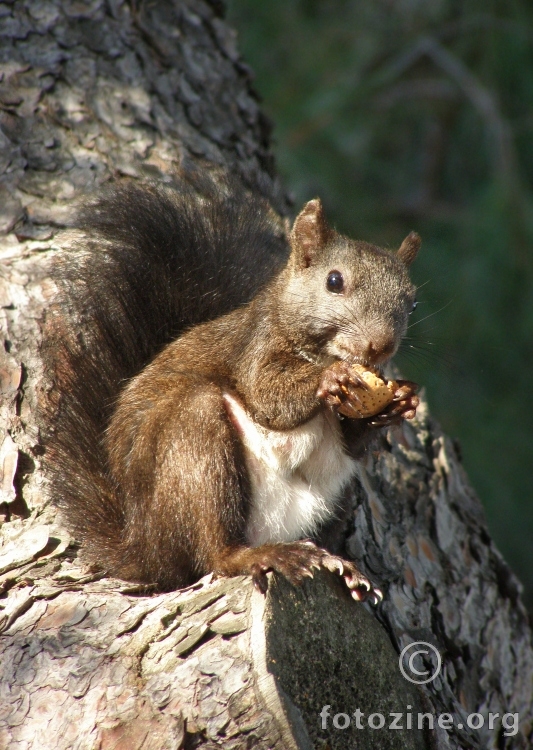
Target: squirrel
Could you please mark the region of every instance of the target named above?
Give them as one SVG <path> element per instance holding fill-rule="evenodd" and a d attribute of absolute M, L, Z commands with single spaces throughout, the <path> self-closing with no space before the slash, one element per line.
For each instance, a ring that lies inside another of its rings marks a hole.
<path fill-rule="evenodd" d="M 55 503 L 91 561 L 113 576 L 171 590 L 189 585 L 211 572 L 222 577 L 250 573 L 258 590 L 266 592 L 269 571 L 275 571 L 297 584 L 321 566 L 341 573 L 356 600 L 380 594 L 353 562 L 337 557 L 309 540 L 334 515 L 343 491 L 376 429 L 414 416 L 418 402 L 415 384 L 399 380 L 393 403 L 373 418 L 348 419 L 341 416 L 342 405 L 360 382 L 350 365 L 357 363 L 379 369 L 396 353 L 416 301 L 408 270 L 420 247 L 420 237 L 412 231 L 396 253 L 343 236 L 329 225 L 320 199 L 308 201 L 296 218 L 287 240 L 266 200 L 242 186 L 236 178 L 215 179 L 201 175 L 175 178 L 172 183 L 118 184 L 82 206 L 73 225 L 77 238 L 73 251 L 60 253 L 53 274 L 58 290 L 45 327 L 44 360 L 51 382 L 47 420 L 51 426 L 46 451 Z"/>

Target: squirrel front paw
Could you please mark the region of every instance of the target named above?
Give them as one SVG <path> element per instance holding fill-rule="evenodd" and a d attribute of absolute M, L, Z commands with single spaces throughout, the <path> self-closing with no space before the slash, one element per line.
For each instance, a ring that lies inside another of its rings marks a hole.
<path fill-rule="evenodd" d="M 323 401 L 329 408 L 351 418 L 360 419 L 366 416 L 361 397 L 361 391 L 369 391 L 370 387 L 358 371 L 343 359 L 335 362 L 323 372 L 317 393 L 317 397 Z"/>
<path fill-rule="evenodd" d="M 393 395 L 393 400 L 383 411 L 369 419 L 369 425 L 377 427 L 383 427 L 395 424 L 400 424 L 403 419 L 414 419 L 417 407 L 420 403 L 420 398 L 415 394 L 418 389 L 418 385 L 412 381 L 402 380 L 395 381 L 397 387 Z"/>
<path fill-rule="evenodd" d="M 350 364 L 344 361 L 337 361 L 323 372 L 316 396 L 331 409 L 351 419 L 366 419 L 371 426 L 384 426 L 399 422 L 403 419 L 413 419 L 420 401 L 416 394 L 417 384 L 406 380 L 385 380 L 378 372 L 359 364 Z"/>
<path fill-rule="evenodd" d="M 409 380 L 385 380 L 376 372 L 361 365 L 352 365 L 340 360 L 323 371 L 317 395 L 329 408 L 350 419 L 365 419 L 374 427 L 384 427 L 388 425 L 400 423 L 402 419 L 413 419 L 420 401 L 416 393 L 418 385 Z"/>

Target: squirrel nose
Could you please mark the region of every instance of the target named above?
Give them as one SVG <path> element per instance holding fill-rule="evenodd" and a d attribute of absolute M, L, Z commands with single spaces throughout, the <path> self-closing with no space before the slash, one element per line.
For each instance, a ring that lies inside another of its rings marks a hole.
<path fill-rule="evenodd" d="M 368 341 L 366 347 L 363 351 L 364 358 L 371 364 L 379 364 L 386 361 L 392 356 L 396 344 L 392 338 L 388 338 L 380 339 L 374 338 L 370 341 Z"/>

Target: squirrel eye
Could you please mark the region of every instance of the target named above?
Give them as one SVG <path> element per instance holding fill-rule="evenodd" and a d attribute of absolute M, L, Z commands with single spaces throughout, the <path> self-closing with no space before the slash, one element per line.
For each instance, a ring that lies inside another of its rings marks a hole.
<path fill-rule="evenodd" d="M 418 304 L 419 303 L 415 300 L 412 305 L 412 306 L 411 310 L 409 314 L 413 313 L 416 309 Z"/>
<path fill-rule="evenodd" d="M 335 271 L 331 271 L 328 275 L 326 283 L 326 287 L 328 291 L 335 293 L 341 293 L 344 289 L 344 281 L 342 273 Z"/>

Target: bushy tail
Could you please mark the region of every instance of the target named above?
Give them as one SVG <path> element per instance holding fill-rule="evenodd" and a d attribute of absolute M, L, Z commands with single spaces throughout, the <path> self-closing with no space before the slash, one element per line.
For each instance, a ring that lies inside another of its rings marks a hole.
<path fill-rule="evenodd" d="M 281 265 L 288 251 L 280 224 L 264 200 L 245 191 L 239 183 L 226 179 L 221 183 L 205 177 L 181 179 L 170 185 L 125 183 L 88 202 L 79 212 L 75 226 L 77 238 L 71 249 L 60 254 L 53 275 L 60 291 L 47 319 L 43 354 L 51 385 L 46 418 L 50 428 L 47 447 L 47 457 L 54 499 L 77 538 L 84 543 L 91 558 L 111 573 L 119 567 L 124 575 L 122 536 L 124 521 L 122 502 L 107 471 L 107 460 L 102 438 L 120 391 L 127 380 L 139 372 L 168 342 L 193 325 L 218 316 L 248 301 Z"/>

